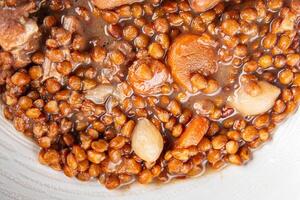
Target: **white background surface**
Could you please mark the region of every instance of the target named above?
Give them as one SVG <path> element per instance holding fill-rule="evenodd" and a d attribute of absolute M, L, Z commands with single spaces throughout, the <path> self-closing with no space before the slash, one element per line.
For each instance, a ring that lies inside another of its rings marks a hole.
<path fill-rule="evenodd" d="M 14 130 L 12 126 L 0 116 L 0 200 L 97 200 L 161 200 L 179 200 L 183 199 L 188 200 L 193 199 L 212 200 L 216 199 L 229 200 L 266 200 L 270 199 L 274 200 L 291 199 L 296 200 L 300 199 L 300 111 L 298 114 L 293 116 L 276 131 L 273 140 L 254 153 L 254 160 L 243 167 L 228 167 L 221 172 L 215 173 L 196 178 L 163 185 L 142 186 L 137 184 L 127 189 L 112 191 L 108 191 L 102 186 L 95 182 L 90 182 L 84 183 L 65 177 L 62 173 L 54 171 L 47 167 L 40 165 L 37 160 L 37 155 L 38 149 L 33 143 Z"/>

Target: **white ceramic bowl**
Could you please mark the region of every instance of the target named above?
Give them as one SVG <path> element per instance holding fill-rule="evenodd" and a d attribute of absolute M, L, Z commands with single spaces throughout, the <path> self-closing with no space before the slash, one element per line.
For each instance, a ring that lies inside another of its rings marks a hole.
<path fill-rule="evenodd" d="M 200 199 L 247 200 L 263 200 L 270 199 L 274 200 L 291 199 L 300 199 L 300 155 L 299 151 L 300 143 L 300 112 L 281 125 L 276 131 L 272 141 L 271 141 L 254 153 L 254 160 L 245 166 L 241 167 L 228 167 L 220 172 L 211 174 L 196 178 L 185 180 L 163 185 L 153 185 L 143 186 L 136 184 L 126 189 L 111 191 L 107 190 L 96 182 L 89 182 L 85 183 L 65 177 L 62 173 L 56 172 L 47 167 L 43 166 L 38 163 L 37 157 L 38 147 L 13 129 L 15 128 L 0 115 L 0 200 L 114 200 L 118 199 L 131 200 L 159 200 Z"/>

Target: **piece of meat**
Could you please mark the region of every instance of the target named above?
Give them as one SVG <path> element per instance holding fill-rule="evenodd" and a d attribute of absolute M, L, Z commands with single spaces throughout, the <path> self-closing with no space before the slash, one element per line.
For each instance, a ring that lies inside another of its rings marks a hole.
<path fill-rule="evenodd" d="M 96 5 L 98 8 L 103 9 L 113 9 L 113 8 L 128 4 L 132 4 L 137 2 L 141 2 L 144 0 L 92 0 L 92 3 Z"/>
<path fill-rule="evenodd" d="M 128 71 L 128 82 L 132 87 L 135 93 L 141 94 L 144 95 L 153 95 L 157 94 L 161 92 L 161 86 L 163 86 L 168 79 L 169 78 L 169 74 L 165 65 L 159 61 L 151 58 L 144 58 L 146 59 L 142 59 L 135 61 Z"/>
<path fill-rule="evenodd" d="M 31 2 L 27 4 L 13 9 L 4 8 L 0 9 L 0 46 L 6 51 L 10 51 L 14 49 L 14 48 L 18 48 L 22 47 L 32 39 L 34 39 L 34 36 L 38 35 L 38 27 L 35 21 L 27 17 L 31 10 L 35 9 L 35 3 Z"/>
<path fill-rule="evenodd" d="M 222 1 L 223 0 L 189 0 L 190 5 L 193 10 L 197 12 L 204 12 L 212 8 L 218 4 L 218 3 Z"/>
<path fill-rule="evenodd" d="M 37 23 L 32 19 L 28 18 L 29 13 L 35 10 L 36 6 L 34 2 L 31 2 L 13 9 L 5 8 L 0 8 L 0 46 L 6 51 L 10 51 L 15 59 L 15 65 L 20 66 L 24 66 L 30 62 L 29 58 L 27 54 L 34 51 L 38 48 L 39 39 L 40 35 L 39 29 Z"/>
<path fill-rule="evenodd" d="M 174 42 L 171 46 L 168 55 L 167 62 L 171 68 L 171 72 L 173 77 L 176 82 L 186 89 L 191 92 L 193 91 L 191 80 L 191 76 L 195 73 L 200 73 L 204 75 L 204 76 L 208 76 L 217 72 L 218 68 L 217 61 L 217 56 L 214 47 L 205 44 L 200 36 L 192 34 L 184 34 L 176 38 Z"/>

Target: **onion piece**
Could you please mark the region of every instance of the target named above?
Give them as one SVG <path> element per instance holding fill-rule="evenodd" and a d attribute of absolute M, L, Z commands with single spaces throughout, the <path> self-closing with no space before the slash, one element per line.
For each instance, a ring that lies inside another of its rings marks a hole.
<path fill-rule="evenodd" d="M 97 104 L 103 104 L 107 100 L 109 96 L 113 95 L 115 89 L 112 85 L 108 85 L 102 84 L 104 85 L 99 85 L 99 86 L 91 90 L 88 90 L 85 96 L 85 98 L 86 98 L 92 101 Z"/>
<path fill-rule="evenodd" d="M 112 96 L 118 100 L 120 102 L 124 100 L 127 96 L 126 95 L 122 93 L 122 91 L 118 88 L 109 84 L 102 84 L 93 89 L 87 91 L 85 98 L 90 100 L 97 104 L 104 104 L 110 96 Z"/>

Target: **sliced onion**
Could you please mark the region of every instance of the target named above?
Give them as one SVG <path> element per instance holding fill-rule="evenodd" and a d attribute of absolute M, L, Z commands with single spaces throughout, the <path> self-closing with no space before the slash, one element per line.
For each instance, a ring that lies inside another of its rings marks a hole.
<path fill-rule="evenodd" d="M 120 88 L 113 86 L 109 84 L 102 84 L 93 89 L 87 91 L 85 98 L 90 100 L 97 104 L 101 104 L 105 103 L 110 96 L 113 96 L 117 101 L 121 102 L 127 97 L 122 91 Z"/>
<path fill-rule="evenodd" d="M 85 98 L 86 98 L 92 101 L 97 104 L 103 104 L 107 100 L 109 96 L 113 95 L 115 89 L 112 85 L 104 84 L 102 85 L 100 85 L 95 88 L 91 90 L 88 90 L 85 96 Z"/>

